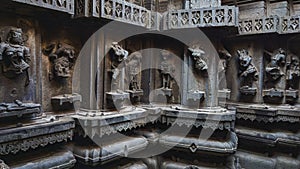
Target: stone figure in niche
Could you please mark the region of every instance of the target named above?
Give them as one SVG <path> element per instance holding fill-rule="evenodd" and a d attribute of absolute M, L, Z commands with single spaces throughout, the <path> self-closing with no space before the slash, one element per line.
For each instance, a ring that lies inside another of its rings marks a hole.
<path fill-rule="evenodd" d="M 140 52 L 136 52 L 132 54 L 131 57 L 130 61 L 127 63 L 129 78 L 130 82 L 129 89 L 135 91 L 141 90 L 138 80 L 138 75 L 140 71 L 141 62 L 142 56 Z"/>
<path fill-rule="evenodd" d="M 287 64 L 286 87 L 286 93 L 285 91 L 286 97 L 286 102 L 293 103 L 296 101 L 299 96 L 299 89 L 300 71 L 300 64 L 299 57 L 294 55 L 293 54 L 290 58 L 290 62 Z"/>
<path fill-rule="evenodd" d="M 113 85 L 113 89 L 111 90 L 115 90 L 117 89 L 116 86 L 118 83 L 119 82 L 120 70 L 118 67 L 122 62 L 127 60 L 128 55 L 128 51 L 122 48 L 118 43 L 119 42 L 113 42 L 111 46 L 110 54 L 111 64 L 112 78 L 114 80 Z"/>
<path fill-rule="evenodd" d="M 170 55 L 171 54 L 167 51 L 163 50 L 161 53 L 161 55 L 163 60 L 160 66 L 161 73 L 162 77 L 162 88 L 165 89 L 171 89 L 171 85 L 172 75 L 175 71 L 175 69 L 174 65 L 173 65 L 168 62 L 168 58 Z"/>
<path fill-rule="evenodd" d="M 240 80 L 240 90 L 241 94 L 251 95 L 255 95 L 257 91 L 257 88 L 253 87 L 252 87 L 254 80 L 255 82 L 258 78 L 258 73 L 257 69 L 252 63 L 252 56 L 250 56 L 247 50 L 243 49 L 237 51 L 239 66 L 239 73 L 238 73 Z"/>
<path fill-rule="evenodd" d="M 280 89 L 278 89 L 277 85 L 281 80 L 282 76 L 284 76 L 285 75 L 283 71 L 286 61 L 286 53 L 283 49 L 280 48 L 271 53 L 267 51 L 264 52 L 270 56 L 269 62 L 266 66 L 265 70 L 266 74 L 265 84 L 266 88 L 267 89 L 263 90 L 263 95 L 266 100 L 264 101 L 273 102 L 280 102 L 280 99 L 284 97 L 284 90 Z"/>
<path fill-rule="evenodd" d="M 51 80 L 55 78 L 66 78 L 71 77 L 71 75 L 70 71 L 73 66 L 74 65 L 76 60 L 75 51 L 74 47 L 64 43 L 55 43 L 51 44 L 44 49 L 43 48 L 43 53 L 48 56 L 51 63 L 51 70 L 49 73 L 49 80 Z"/>
<path fill-rule="evenodd" d="M 2 61 L 2 65 L 4 75 L 9 78 L 12 78 L 23 73 L 26 73 L 27 78 L 26 79 L 25 85 L 26 87 L 29 83 L 29 75 L 28 70 L 30 66 L 30 52 L 29 48 L 24 45 L 25 39 L 24 41 L 22 29 L 11 27 L 7 36 L 6 41 L 0 43 L 0 61 Z"/>
<path fill-rule="evenodd" d="M 205 53 L 203 50 L 194 48 L 188 48 L 189 50 L 192 54 L 191 54 L 195 62 L 195 68 L 198 70 L 202 71 L 206 71 L 208 68 L 208 66 L 203 57 L 203 56 Z"/>
<path fill-rule="evenodd" d="M 283 75 L 284 77 L 284 74 L 282 70 L 281 71 L 281 67 L 285 66 L 284 65 L 286 60 L 286 52 L 282 49 L 281 48 L 279 49 L 274 51 L 272 54 L 266 51 L 265 52 L 269 55 L 271 56 L 271 60 L 267 65 L 265 70 L 266 72 L 268 81 L 270 81 L 274 82 L 280 80 Z"/>
<path fill-rule="evenodd" d="M 291 57 L 291 61 L 287 66 L 287 88 L 293 90 L 297 90 L 299 87 L 300 71 L 300 64 L 299 57 L 294 55 Z"/>

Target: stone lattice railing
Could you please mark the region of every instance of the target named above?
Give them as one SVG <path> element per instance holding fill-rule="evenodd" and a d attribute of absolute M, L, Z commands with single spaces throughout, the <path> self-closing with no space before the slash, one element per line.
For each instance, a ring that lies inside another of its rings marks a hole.
<path fill-rule="evenodd" d="M 13 1 L 27 4 L 37 6 L 44 8 L 46 8 L 63 12 L 66 12 L 70 14 L 74 14 L 74 0 L 11 0 Z"/>
<path fill-rule="evenodd" d="M 101 0 L 101 17 L 109 19 L 115 20 L 132 24 L 149 28 L 151 24 L 151 12 L 145 8 L 126 1 L 120 0 Z"/>
<path fill-rule="evenodd" d="M 277 30 L 279 23 L 279 18 L 276 16 L 272 16 L 268 17 L 254 18 L 241 19 L 239 20 L 239 24 L 238 31 L 239 29 L 239 34 L 253 34 L 266 33 L 270 33 L 277 32 Z"/>
<path fill-rule="evenodd" d="M 195 9 L 188 9 L 169 11 L 168 22 L 168 28 L 171 29 L 185 28 L 196 27 L 227 26 L 237 26 L 237 24 L 238 8 L 234 6 L 222 6 L 218 7 L 209 8 Z"/>

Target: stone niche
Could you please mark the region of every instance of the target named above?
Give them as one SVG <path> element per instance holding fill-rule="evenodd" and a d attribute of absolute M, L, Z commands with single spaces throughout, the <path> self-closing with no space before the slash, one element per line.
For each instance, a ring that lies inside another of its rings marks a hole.
<path fill-rule="evenodd" d="M 73 110 L 75 105 L 81 101 L 81 97 L 78 93 L 73 93 L 72 88 L 72 82 L 78 83 L 73 77 L 74 66 L 78 60 L 77 59 L 80 51 L 81 45 L 78 41 L 79 36 L 71 36 L 71 31 L 67 31 L 69 28 L 64 28 L 56 22 L 52 22 L 52 24 L 45 22 L 41 22 L 41 28 L 45 33 L 42 34 L 43 38 L 41 44 L 41 51 L 42 55 L 41 60 L 41 76 L 43 77 L 41 82 L 42 84 L 42 90 L 43 110 L 47 111 L 51 111 L 58 112 L 65 110 Z M 84 32 L 80 35 L 83 36 Z"/>
<path fill-rule="evenodd" d="M 0 79 L 1 83 L 0 92 L 0 103 L 3 102 L 9 103 L 14 101 L 19 100 L 23 102 L 38 102 L 39 100 L 38 95 L 39 85 L 36 81 L 37 75 L 37 67 L 36 63 L 37 57 L 38 52 L 37 51 L 38 46 L 36 43 L 36 30 L 33 22 L 29 20 L 7 16 L 3 18 L 0 27 L 0 38 L 1 42 L 0 49 L 0 63 Z"/>
<path fill-rule="evenodd" d="M 231 91 L 231 95 L 230 100 L 234 101 L 251 102 L 257 102 L 261 101 L 261 93 L 259 87 L 262 82 L 260 76 L 261 78 L 261 70 L 260 66 L 263 60 L 260 56 L 263 54 L 263 50 L 262 43 L 258 40 L 242 38 L 224 40 L 224 44 L 226 44 L 228 51 L 233 56 L 228 59 L 227 63 L 226 76 L 227 88 Z"/>
<path fill-rule="evenodd" d="M 264 65 L 265 65 L 264 76 L 264 88 L 263 93 L 264 101 L 267 102 L 281 102 L 284 97 L 285 80 L 284 78 L 286 74 L 286 62 L 287 54 L 286 50 L 282 49 L 281 47 L 270 52 L 267 50 L 265 50 Z"/>

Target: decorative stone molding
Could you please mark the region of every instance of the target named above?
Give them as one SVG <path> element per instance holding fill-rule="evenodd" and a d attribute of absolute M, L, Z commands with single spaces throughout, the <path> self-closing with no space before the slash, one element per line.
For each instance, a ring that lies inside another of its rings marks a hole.
<path fill-rule="evenodd" d="M 38 116 L 41 112 L 40 113 L 41 106 L 40 104 L 28 103 L 22 103 L 21 101 L 17 100 L 16 99 L 15 103 L 0 103 L 0 118 L 11 117 L 15 116 L 20 117 L 27 115 L 29 115 Z"/>
<path fill-rule="evenodd" d="M 236 113 L 236 118 L 239 119 L 268 123 L 283 122 L 295 123 L 299 123 L 300 121 L 300 116 L 299 114 L 300 110 L 296 108 L 292 108 L 272 107 L 272 108 L 268 106 L 261 107 L 255 106 L 237 106 Z"/>
<path fill-rule="evenodd" d="M 20 151 L 26 151 L 31 148 L 34 149 L 41 146 L 43 147 L 49 144 L 53 144 L 57 142 L 67 141 L 69 139 L 71 140 L 73 135 L 74 121 L 66 119 L 50 122 L 45 122 L 45 120 L 38 121 L 32 124 L 27 126 L 7 129 L 1 129 L 0 140 L 0 154 L 5 155 L 11 153 L 15 154 Z"/>
<path fill-rule="evenodd" d="M 227 154 L 231 154 L 235 152 L 237 148 L 238 139 L 235 133 L 230 131 L 228 139 L 222 141 L 208 140 L 204 140 L 200 139 L 197 137 L 185 136 L 185 137 L 174 135 L 164 135 L 160 136 L 159 143 L 165 146 L 167 146 L 188 149 L 192 152 L 194 153 L 198 151 L 205 151 L 223 153 Z"/>
<path fill-rule="evenodd" d="M 192 127 L 192 126 L 197 128 L 200 127 L 205 128 L 209 128 L 213 130 L 229 130 L 229 131 L 234 129 L 234 125 L 235 117 L 233 112 L 226 112 L 228 111 L 223 112 L 222 109 L 214 111 L 212 110 L 211 112 L 207 111 L 207 112 L 199 110 L 197 111 L 187 110 L 165 109 L 164 108 L 164 113 L 162 116 L 161 122 L 170 125 L 176 125 L 181 126 Z M 212 117 L 210 113 L 214 112 Z"/>
<path fill-rule="evenodd" d="M 67 130 L 69 131 L 66 131 L 50 134 L 40 136 L 23 140 L 19 140 L 11 142 L 4 143 L 0 143 L 0 155 L 15 154 L 19 152 L 20 151 L 26 151 L 30 149 L 35 149 L 39 147 L 44 147 L 48 145 L 48 144 L 52 144 L 64 141 L 68 141 L 69 139 L 71 140 L 73 136 L 73 131 L 71 130 Z"/>
<path fill-rule="evenodd" d="M 148 144 L 148 143 L 147 139 L 141 136 L 135 136 L 133 137 L 129 137 L 117 139 L 114 140 L 114 142 L 101 142 L 101 145 L 94 145 L 96 144 L 90 145 L 80 145 L 74 144 L 69 148 L 72 148 L 74 154 L 81 162 L 94 165 L 117 158 L 120 156 L 128 156 L 128 155 L 142 150 L 145 149 Z"/>
<path fill-rule="evenodd" d="M 74 0 L 13 0 L 13 1 L 27 4 L 36 6 L 53 10 L 55 10 L 68 13 L 70 14 L 74 14 Z"/>
<path fill-rule="evenodd" d="M 147 114 L 145 110 L 139 108 L 133 109 L 132 109 L 125 113 L 119 112 L 121 113 L 117 114 L 114 112 L 109 112 L 111 113 L 106 115 L 104 114 L 91 114 L 87 113 L 85 114 L 82 112 L 77 115 L 73 116 L 73 117 L 78 125 L 79 126 L 75 129 L 79 132 L 80 135 L 85 136 L 95 137 L 95 136 L 99 137 L 103 137 L 104 135 L 108 135 L 119 132 L 130 130 L 134 128 L 140 127 L 144 126 L 147 122 Z"/>

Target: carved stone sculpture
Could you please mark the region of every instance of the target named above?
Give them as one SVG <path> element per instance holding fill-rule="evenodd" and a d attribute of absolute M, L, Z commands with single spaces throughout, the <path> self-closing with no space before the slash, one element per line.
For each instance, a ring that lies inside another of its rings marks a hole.
<path fill-rule="evenodd" d="M 292 58 L 291 59 L 290 63 L 287 64 L 286 88 L 286 99 L 288 102 L 290 101 L 294 102 L 299 96 L 299 89 L 300 71 L 300 64 L 299 57 L 294 55 L 290 57 Z"/>
<path fill-rule="evenodd" d="M 123 70 L 118 67 L 122 65 L 120 64 L 124 64 L 127 59 L 128 55 L 128 51 L 122 48 L 118 43 L 119 42 L 112 42 L 111 48 L 109 53 L 111 65 L 111 70 L 109 70 L 112 74 L 110 78 L 111 78 L 112 81 L 111 90 L 110 92 L 106 92 L 107 106 L 108 109 L 112 109 L 117 108 L 119 111 L 124 105 L 125 100 L 129 99 L 129 93 L 123 91 L 118 85 L 121 79 L 120 75 Z"/>
<path fill-rule="evenodd" d="M 126 66 L 128 75 L 129 77 L 129 90 L 126 91 L 129 93 L 130 93 L 131 99 L 132 102 L 135 103 L 139 101 L 139 96 L 143 95 L 143 91 L 141 88 L 138 75 L 140 73 L 141 69 L 141 64 L 142 54 L 139 52 L 134 52 L 134 53 L 130 55 L 128 60 L 129 60 Z"/>
<path fill-rule="evenodd" d="M 242 50 L 238 50 L 237 52 L 239 64 L 239 73 L 238 73 L 240 80 L 240 90 L 241 94 L 251 95 L 255 95 L 257 91 L 257 88 L 253 87 L 253 82 L 257 80 L 258 78 L 258 73 L 257 69 L 252 63 L 252 56 L 250 56 L 247 50 L 243 49 Z"/>
<path fill-rule="evenodd" d="M 70 70 L 73 66 L 76 60 L 75 51 L 74 47 L 64 43 L 56 43 L 58 44 L 53 43 L 46 47 L 43 51 L 44 54 L 48 56 L 51 63 L 51 70 L 49 73 L 49 80 L 51 80 L 54 78 L 66 78 L 71 77 L 71 73 Z"/>
<path fill-rule="evenodd" d="M 277 50 L 272 53 L 274 54 L 269 54 L 271 53 L 267 52 L 271 57 L 271 60 L 269 64 L 267 65 L 265 70 L 266 70 L 268 80 L 271 81 L 275 81 L 280 80 L 280 79 L 284 74 L 281 68 L 285 63 L 286 58 L 286 54 L 284 50 L 280 48 L 280 49 Z"/>
<path fill-rule="evenodd" d="M 0 168 L 3 169 L 9 169 L 9 166 L 6 164 L 5 164 L 3 160 L 0 160 Z"/>
<path fill-rule="evenodd" d="M 30 53 L 29 48 L 24 45 L 25 39 L 24 41 L 22 29 L 18 28 L 12 28 L 14 27 L 10 28 L 10 29 L 6 39 L 6 41 L 0 43 L 0 59 L 3 63 L 3 72 L 6 77 L 12 78 L 16 76 L 25 72 L 27 75 L 27 79 L 25 85 L 29 85 L 29 78 L 28 69 L 30 66 Z"/>
<path fill-rule="evenodd" d="M 140 52 L 136 52 L 132 54 L 131 59 L 127 64 L 129 77 L 130 82 L 129 89 L 135 91 L 140 90 L 140 86 L 138 81 L 138 77 L 137 77 L 140 71 L 141 62 L 142 56 Z"/>
<path fill-rule="evenodd" d="M 128 51 L 127 51 L 121 47 L 118 43 L 119 42 L 113 42 L 111 46 L 110 54 L 111 64 L 111 70 L 113 74 L 112 75 L 112 79 L 116 80 L 115 81 L 113 85 L 113 89 L 111 90 L 117 90 L 116 87 L 119 81 L 120 69 L 118 68 L 119 64 L 126 60 L 127 60 L 128 55 Z"/>
<path fill-rule="evenodd" d="M 277 85 L 280 81 L 283 75 L 284 76 L 285 75 L 283 71 L 286 61 L 286 53 L 283 49 L 279 48 L 272 53 L 265 51 L 270 57 L 271 55 L 270 61 L 266 66 L 265 70 L 266 74 L 265 85 L 267 89 L 263 90 L 263 96 L 269 98 L 283 98 L 284 96 L 284 92 L 282 89 L 278 89 L 278 87 Z"/>
<path fill-rule="evenodd" d="M 170 64 L 167 59 L 170 54 L 168 51 L 162 51 L 161 53 L 163 61 L 162 62 L 160 66 L 161 73 L 162 77 L 162 88 L 165 89 L 171 89 L 171 85 L 172 75 L 175 71 L 175 69 L 174 65 Z"/>
<path fill-rule="evenodd" d="M 192 54 L 192 56 L 195 61 L 195 68 L 198 70 L 202 71 L 206 71 L 208 68 L 208 66 L 203 57 L 203 56 L 205 53 L 203 50 L 194 48 L 189 48 L 189 50 Z"/>
<path fill-rule="evenodd" d="M 291 62 L 288 64 L 287 69 L 287 87 L 288 89 L 292 89 L 297 90 L 299 87 L 300 70 L 300 62 L 299 57 L 294 55 L 293 57 L 292 55 Z"/>

